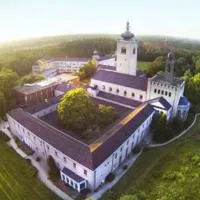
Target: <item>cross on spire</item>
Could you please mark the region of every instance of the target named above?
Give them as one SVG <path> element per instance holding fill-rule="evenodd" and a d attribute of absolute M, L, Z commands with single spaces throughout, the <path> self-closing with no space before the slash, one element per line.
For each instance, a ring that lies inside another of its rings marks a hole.
<path fill-rule="evenodd" d="M 130 29 L 130 25 L 129 21 L 127 21 L 126 26 L 126 31 L 129 31 Z"/>

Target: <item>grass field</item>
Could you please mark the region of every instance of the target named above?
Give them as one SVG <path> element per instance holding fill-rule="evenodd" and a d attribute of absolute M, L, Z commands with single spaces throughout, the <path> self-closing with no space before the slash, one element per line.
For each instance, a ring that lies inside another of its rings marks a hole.
<path fill-rule="evenodd" d="M 10 148 L 3 139 L 3 138 L 0 132 L 0 200 L 62 200 L 57 197 L 51 192 L 35 177 L 35 174 L 36 170 L 30 165 L 31 164 L 16 154 L 13 149 Z"/>
<path fill-rule="evenodd" d="M 151 62 L 142 61 L 138 61 L 137 66 L 141 71 L 148 71 L 146 70 L 150 67 L 151 63 Z"/>
<path fill-rule="evenodd" d="M 136 197 L 136 200 L 195 200 L 200 199 L 200 191 L 199 187 L 200 183 L 200 117 L 199 117 L 194 127 L 187 136 L 185 136 L 178 141 L 165 147 L 146 151 L 142 155 L 136 162 L 129 170 L 126 175 L 122 178 L 116 186 L 101 199 L 105 200 L 116 200 L 125 195 L 132 195 Z"/>

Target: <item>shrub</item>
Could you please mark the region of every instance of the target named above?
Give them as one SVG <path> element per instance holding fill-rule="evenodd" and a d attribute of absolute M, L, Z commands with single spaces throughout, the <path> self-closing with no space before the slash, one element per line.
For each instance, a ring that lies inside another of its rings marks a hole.
<path fill-rule="evenodd" d="M 21 143 L 20 139 L 16 136 L 13 137 L 15 142 L 17 145 L 17 146 Z"/>
<path fill-rule="evenodd" d="M 132 153 L 134 154 L 138 154 L 141 150 L 141 146 L 138 145 L 132 149 Z"/>
<path fill-rule="evenodd" d="M 8 142 L 10 139 L 6 134 L 1 131 L 0 132 L 0 139 L 1 139 L 6 142 Z"/>
<path fill-rule="evenodd" d="M 40 157 L 37 157 L 36 160 L 38 162 L 42 161 L 41 160 Z"/>
<path fill-rule="evenodd" d="M 124 165 L 123 168 L 123 170 L 126 170 L 128 167 L 128 165 Z"/>
<path fill-rule="evenodd" d="M 115 194 L 113 190 L 110 190 L 105 194 L 104 199 L 107 200 L 116 200 L 117 199 L 117 195 Z"/>
<path fill-rule="evenodd" d="M 32 177 L 36 177 L 37 175 L 37 171 L 38 173 L 37 169 L 32 166 L 31 161 L 30 159 L 26 159 L 27 165 L 28 163 L 29 171 L 29 175 Z"/>
<path fill-rule="evenodd" d="M 105 181 L 108 182 L 112 182 L 114 180 L 115 176 L 115 174 L 113 173 L 109 173 L 106 177 Z"/>
<path fill-rule="evenodd" d="M 47 160 L 48 166 L 49 167 L 48 174 L 49 179 L 53 181 L 54 182 L 58 179 L 60 172 L 59 174 L 59 170 L 58 167 L 57 167 L 55 162 L 52 156 L 49 156 Z"/>

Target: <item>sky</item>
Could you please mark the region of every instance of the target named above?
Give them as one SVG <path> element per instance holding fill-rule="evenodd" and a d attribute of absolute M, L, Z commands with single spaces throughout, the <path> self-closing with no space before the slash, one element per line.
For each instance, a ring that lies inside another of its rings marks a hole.
<path fill-rule="evenodd" d="M 199 21 L 200 17 L 200 0 L 167 0 L 169 1 L 158 0 L 78 0 L 0 0 L 0 41 L 5 41 L 23 39 L 44 36 L 88 33 L 96 33 L 119 34 L 125 30 L 125 26 L 127 19 L 130 23 L 131 31 L 136 35 L 157 35 L 172 36 L 196 39 L 200 39 L 200 25 Z"/>

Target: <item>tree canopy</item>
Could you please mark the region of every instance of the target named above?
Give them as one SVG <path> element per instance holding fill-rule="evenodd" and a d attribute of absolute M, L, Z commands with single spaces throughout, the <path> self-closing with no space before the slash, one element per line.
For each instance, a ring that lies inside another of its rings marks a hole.
<path fill-rule="evenodd" d="M 5 114 L 7 111 L 15 106 L 15 100 L 13 96 L 13 89 L 16 85 L 18 78 L 17 74 L 11 70 L 9 69 L 5 69 L 0 70 L 0 104 L 0 117 L 3 118 L 4 118 Z"/>
<path fill-rule="evenodd" d="M 32 83 L 42 80 L 46 79 L 45 78 L 43 75 L 33 74 L 29 74 L 27 75 L 26 75 L 20 78 L 19 83 L 21 85 L 27 84 L 28 83 Z"/>
<path fill-rule="evenodd" d="M 81 68 L 80 69 L 79 73 L 78 71 L 78 75 L 80 78 L 80 80 L 85 80 L 83 79 L 91 78 L 95 72 L 96 70 L 96 62 L 93 60 L 89 60 L 88 63 L 87 63 Z"/>
<path fill-rule="evenodd" d="M 194 106 L 199 110 L 200 110 L 200 73 L 197 73 L 193 75 L 190 71 L 186 71 L 184 75 L 184 79 L 186 80 L 185 95 L 187 96 L 189 100 L 192 104 Z"/>
<path fill-rule="evenodd" d="M 88 94 L 85 90 L 81 88 L 77 88 L 66 93 L 63 97 L 57 108 L 58 115 L 61 121 L 61 122 L 66 129 L 72 130 L 72 131 L 81 133 L 88 129 L 104 128 L 106 126 L 113 122 L 117 117 L 117 113 L 114 108 L 110 106 L 100 105 L 96 106 L 91 99 Z"/>
<path fill-rule="evenodd" d="M 62 123 L 65 127 L 66 128 L 73 131 L 78 131 L 78 132 L 86 130 L 87 128 L 93 126 L 91 125 L 95 123 L 96 118 L 95 117 L 95 107 L 93 103 L 85 90 L 81 88 L 77 88 L 66 93 L 59 104 L 57 109 L 59 117 L 60 118 Z"/>

